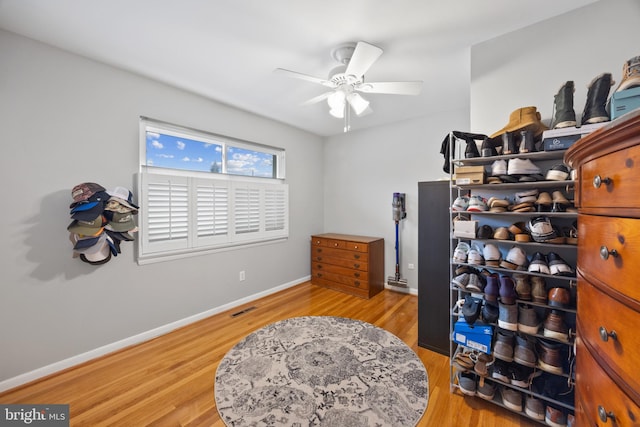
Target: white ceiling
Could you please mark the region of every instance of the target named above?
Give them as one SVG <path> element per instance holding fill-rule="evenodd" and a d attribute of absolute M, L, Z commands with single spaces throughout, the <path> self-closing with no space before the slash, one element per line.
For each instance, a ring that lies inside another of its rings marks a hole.
<path fill-rule="evenodd" d="M 342 43 L 361 40 L 381 47 L 385 51 L 366 75 L 368 81 L 423 80 L 424 86 L 420 96 L 366 94 L 374 113 L 352 119 L 352 129 L 356 130 L 436 113 L 441 110 L 464 108 L 468 105 L 469 46 L 592 3 L 596 0 L 395 0 L 27 0 L 0 0 L 0 28 L 197 93 L 210 98 L 324 136 L 342 133 L 342 120 L 329 116 L 326 102 L 307 106 L 299 106 L 305 101 L 324 92 L 326 88 L 306 81 L 291 78 L 272 72 L 280 67 L 324 78 L 337 63 L 330 57 L 331 50 Z"/>

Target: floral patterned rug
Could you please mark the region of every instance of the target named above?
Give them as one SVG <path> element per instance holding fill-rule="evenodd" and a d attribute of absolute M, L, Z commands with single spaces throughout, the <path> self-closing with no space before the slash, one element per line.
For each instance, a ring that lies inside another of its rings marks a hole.
<path fill-rule="evenodd" d="M 428 400 L 428 378 L 424 365 L 414 352 L 398 337 L 369 323 L 347 318 L 318 316 L 308 316 L 288 319 L 271 324 L 248 335 L 227 353 L 217 368 L 214 391 L 217 408 L 221 418 L 227 426 L 284 426 L 297 427 L 318 426 L 351 427 L 388 426 L 392 427 L 415 426 L 425 411 Z"/>

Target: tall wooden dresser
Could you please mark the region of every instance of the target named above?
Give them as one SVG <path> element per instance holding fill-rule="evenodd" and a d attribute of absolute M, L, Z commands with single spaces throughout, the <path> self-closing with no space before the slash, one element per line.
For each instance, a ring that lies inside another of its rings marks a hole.
<path fill-rule="evenodd" d="M 565 154 L 565 162 L 577 171 L 579 181 L 575 193 L 578 210 L 578 258 L 576 366 L 576 420 L 578 426 L 640 426 L 640 110 L 623 116 L 575 143 Z"/>
<path fill-rule="evenodd" d="M 364 298 L 370 298 L 384 289 L 384 239 L 376 237 L 358 236 L 332 233 L 311 235 L 311 283 L 347 293 Z"/>

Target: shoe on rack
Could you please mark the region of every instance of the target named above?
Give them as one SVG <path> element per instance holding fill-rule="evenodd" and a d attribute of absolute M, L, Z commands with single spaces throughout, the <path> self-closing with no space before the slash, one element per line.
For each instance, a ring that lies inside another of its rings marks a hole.
<path fill-rule="evenodd" d="M 507 387 L 502 386 L 500 390 L 501 390 L 501 395 L 503 404 L 508 408 L 514 411 L 518 412 L 522 412 L 522 393 L 514 389 Z"/>
<path fill-rule="evenodd" d="M 507 164 L 506 160 L 496 160 L 492 163 L 491 170 L 491 176 L 497 177 L 498 176 L 506 175 L 507 173 Z"/>
<path fill-rule="evenodd" d="M 484 258 L 481 251 L 480 250 L 476 245 L 473 245 L 469 251 L 467 255 L 467 261 L 469 264 L 476 265 L 484 265 Z"/>
<path fill-rule="evenodd" d="M 452 284 L 457 287 L 463 290 L 466 290 L 466 287 L 469 282 L 470 274 L 470 273 L 465 272 L 458 275 L 452 279 Z"/>
<path fill-rule="evenodd" d="M 477 396 L 486 400 L 493 400 L 495 393 L 496 388 L 495 384 L 491 381 L 482 381 L 482 385 L 478 384 L 477 391 Z"/>
<path fill-rule="evenodd" d="M 553 275 L 570 276 L 574 276 L 574 270 L 556 253 L 552 252 L 547 254 L 547 258 L 550 272 Z"/>
<path fill-rule="evenodd" d="M 533 368 L 523 366 L 518 363 L 512 363 L 509 367 L 509 371 L 511 378 L 510 382 L 514 385 L 523 388 L 528 388 L 534 372 Z M 515 355 L 514 360 L 515 362 Z"/>
<path fill-rule="evenodd" d="M 612 77 L 611 73 L 602 73 L 594 78 L 589 85 L 588 88 L 586 103 L 582 115 L 582 125 L 595 123 L 606 122 L 610 120 L 609 115 L 606 110 L 606 105 L 610 89 L 615 83 Z"/>
<path fill-rule="evenodd" d="M 534 302 L 538 303 L 547 304 L 547 297 L 546 284 L 544 278 L 539 276 L 532 276 L 530 280 L 532 285 L 532 297 Z"/>
<path fill-rule="evenodd" d="M 545 337 L 557 339 L 566 342 L 569 340 L 568 335 L 568 328 L 565 322 L 564 317 L 564 312 L 560 312 L 555 310 L 551 310 L 547 316 L 544 322 L 544 331 L 543 333 Z"/>
<path fill-rule="evenodd" d="M 510 276 L 506 275 L 500 275 L 500 285 L 499 292 L 500 302 L 507 305 L 512 305 L 516 303 L 517 295 L 515 291 L 515 284 L 513 280 Z"/>
<path fill-rule="evenodd" d="M 499 303 L 499 311 L 498 326 L 503 329 L 509 330 L 514 332 L 518 330 L 518 310 L 516 304 L 507 304 Z"/>
<path fill-rule="evenodd" d="M 475 158 L 480 157 L 480 154 L 478 150 L 477 144 L 475 140 L 471 138 L 466 139 L 465 159 L 466 158 Z"/>
<path fill-rule="evenodd" d="M 531 289 L 530 276 L 526 274 L 522 273 L 514 273 L 512 276 L 515 282 L 515 290 L 518 298 L 522 300 L 529 301 L 531 300 Z"/>
<path fill-rule="evenodd" d="M 558 181 L 562 181 L 566 180 L 570 175 L 570 169 L 566 165 L 562 164 L 557 164 L 547 171 L 546 176 L 546 180 Z"/>
<path fill-rule="evenodd" d="M 537 420 L 544 421 L 545 419 L 545 408 L 544 404 L 542 400 L 537 398 L 532 395 L 526 395 L 525 402 L 525 412 L 528 416 Z"/>
<path fill-rule="evenodd" d="M 496 359 L 492 367 L 492 372 L 491 377 L 506 383 L 510 383 L 510 376 L 508 368 L 509 366 L 506 362 L 500 359 Z"/>
<path fill-rule="evenodd" d="M 497 303 L 499 295 L 499 278 L 497 274 L 494 273 L 486 277 L 486 283 L 484 289 L 484 296 L 485 300 L 490 302 Z"/>
<path fill-rule="evenodd" d="M 471 396 L 475 396 L 477 387 L 476 378 L 475 374 L 468 372 L 458 372 L 457 374 L 458 380 L 458 384 L 462 393 Z"/>
<path fill-rule="evenodd" d="M 500 267 L 515 270 L 526 265 L 527 261 L 527 256 L 523 249 L 514 245 L 509 251 L 507 255 L 504 260 L 500 263 Z"/>
<path fill-rule="evenodd" d="M 469 199 L 469 203 L 467 208 L 466 210 L 470 212 L 483 212 L 488 210 L 488 207 L 485 200 L 482 197 L 478 196 L 471 196 Z"/>
<path fill-rule="evenodd" d="M 467 208 L 469 203 L 469 198 L 466 196 L 458 196 L 454 201 L 452 205 L 452 211 L 456 212 L 465 211 L 466 211 Z"/>
<path fill-rule="evenodd" d="M 554 287 L 549 290 L 548 295 L 548 303 L 550 306 L 564 308 L 570 308 L 571 297 L 570 292 L 568 289 L 560 287 Z"/>
<path fill-rule="evenodd" d="M 535 338 L 525 335 L 518 334 L 516 337 L 516 342 L 514 350 L 514 362 L 527 367 L 532 368 L 536 367 L 537 358 L 535 350 Z M 531 372 L 530 370 L 527 376 L 527 382 Z M 515 385 L 519 385 L 515 381 L 511 380 Z M 525 386 L 523 387 L 528 387 L 528 382 Z"/>
<path fill-rule="evenodd" d="M 529 159 L 511 158 L 508 162 L 507 175 L 528 175 L 541 174 L 541 169 L 537 166 Z"/>
<path fill-rule="evenodd" d="M 539 338 L 537 343 L 538 363 L 538 367 L 544 371 L 557 375 L 563 375 L 563 360 L 564 358 L 562 348 L 565 344 L 558 343 L 545 339 Z"/>
<path fill-rule="evenodd" d="M 540 252 L 535 252 L 528 267 L 528 272 L 533 272 L 550 275 L 551 274 L 545 255 Z M 546 292 L 545 294 L 545 301 L 546 299 Z"/>
<path fill-rule="evenodd" d="M 485 244 L 483 250 L 483 254 L 485 261 L 485 265 L 491 266 L 498 267 L 502 259 L 501 253 L 497 246 L 493 244 Z"/>
<path fill-rule="evenodd" d="M 520 130 L 520 136 L 519 153 L 528 153 L 536 151 L 535 143 L 533 133 L 529 130 Z"/>
<path fill-rule="evenodd" d="M 481 147 L 481 150 L 480 150 L 482 157 L 488 157 L 497 156 L 498 154 L 497 150 L 496 149 L 495 142 L 491 139 L 487 137 L 483 140 Z"/>
<path fill-rule="evenodd" d="M 496 336 L 496 340 L 494 344 L 494 356 L 497 358 L 506 362 L 513 362 L 514 344 L 514 333 L 507 330 L 498 330 Z"/>
<path fill-rule="evenodd" d="M 477 274 L 471 274 L 469 278 L 469 280 L 466 286 L 466 290 L 470 292 L 473 292 L 482 293 L 485 286 L 482 278 Z"/>
<path fill-rule="evenodd" d="M 470 247 L 468 243 L 464 242 L 459 242 L 456 247 L 454 251 L 453 257 L 453 261 L 456 263 L 466 263 L 467 261 L 467 256 L 470 249 Z"/>
<path fill-rule="evenodd" d="M 514 133 L 510 132 L 506 132 L 501 136 L 502 140 L 502 155 L 518 154 L 518 147 L 515 141 Z"/>
<path fill-rule="evenodd" d="M 557 94 L 554 97 L 554 114 L 551 126 L 554 129 L 576 126 L 576 117 L 574 107 L 574 97 L 575 87 L 573 81 L 567 81 L 559 90 Z"/>
<path fill-rule="evenodd" d="M 482 305 L 482 300 L 468 295 L 464 298 L 461 311 L 466 322 L 473 327 L 476 321 L 480 316 Z"/>
<path fill-rule="evenodd" d="M 518 309 L 518 330 L 524 333 L 530 334 L 534 335 L 537 334 L 541 323 L 535 310 L 534 307 L 528 304 L 519 304 Z"/>
<path fill-rule="evenodd" d="M 507 227 L 497 227 L 494 231 L 493 238 L 497 240 L 511 240 L 511 236 L 509 232 Z"/>
<path fill-rule="evenodd" d="M 636 56 L 626 61 L 623 65 L 622 79 L 620 85 L 616 88 L 615 92 L 619 92 L 627 89 L 640 86 L 640 56 Z"/>
<path fill-rule="evenodd" d="M 485 300 L 482 309 L 481 315 L 484 322 L 490 324 L 495 324 L 499 317 L 499 310 L 498 305 L 492 302 Z"/>
<path fill-rule="evenodd" d="M 548 216 L 537 216 L 537 217 L 533 217 L 528 221 L 527 226 L 534 241 L 540 243 L 545 242 L 558 236 L 555 231 Z"/>
<path fill-rule="evenodd" d="M 556 203 L 563 206 L 567 206 L 571 205 L 571 204 L 561 191 L 555 191 L 554 190 L 552 199 L 553 203 Z"/>
<path fill-rule="evenodd" d="M 547 425 L 554 427 L 567 427 L 567 416 L 563 410 L 554 407 L 547 404 L 545 414 L 545 421 Z"/>
<path fill-rule="evenodd" d="M 537 209 L 538 212 L 546 212 L 550 211 L 552 203 L 552 199 L 548 192 L 541 192 L 535 202 Z"/>
<path fill-rule="evenodd" d="M 515 203 L 518 204 L 520 203 L 535 202 L 537 197 L 539 193 L 539 189 L 530 189 L 532 190 L 527 190 L 519 192 L 515 194 Z"/>
<path fill-rule="evenodd" d="M 494 230 L 493 229 L 490 225 L 485 224 L 480 227 L 479 228 L 477 232 L 477 238 L 482 240 L 491 239 L 493 235 Z"/>

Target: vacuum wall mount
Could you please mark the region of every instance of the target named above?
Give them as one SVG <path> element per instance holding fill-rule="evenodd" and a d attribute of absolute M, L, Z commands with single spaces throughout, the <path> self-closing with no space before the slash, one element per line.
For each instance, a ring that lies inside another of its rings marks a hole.
<path fill-rule="evenodd" d="M 388 277 L 387 285 L 396 287 L 407 288 L 408 286 L 407 280 L 402 278 L 400 272 L 399 249 L 399 225 L 400 221 L 405 219 L 406 217 L 405 193 L 393 193 L 392 210 L 395 227 L 395 276 Z"/>

